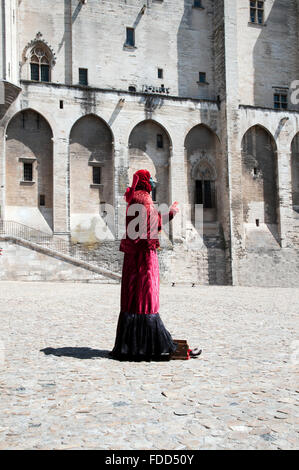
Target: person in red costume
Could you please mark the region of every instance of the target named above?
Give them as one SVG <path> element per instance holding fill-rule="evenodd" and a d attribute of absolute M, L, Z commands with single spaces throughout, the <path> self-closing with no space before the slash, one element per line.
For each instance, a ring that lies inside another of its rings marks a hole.
<path fill-rule="evenodd" d="M 121 360 L 161 360 L 170 359 L 174 356 L 178 346 L 166 329 L 159 314 L 159 268 L 157 250 L 160 246 L 158 236 L 163 224 L 171 220 L 178 213 L 178 203 L 174 202 L 171 207 L 169 213 L 163 215 L 156 210 L 150 194 L 154 184 L 150 174 L 147 170 L 139 170 L 134 174 L 132 186 L 128 188 L 124 196 L 127 203 L 126 222 L 126 233 L 120 244 L 120 251 L 124 252 L 121 291 L 121 309 L 118 321 L 114 348 L 110 354 L 113 358 Z M 197 351 L 193 350 L 190 354 L 195 356 Z"/>

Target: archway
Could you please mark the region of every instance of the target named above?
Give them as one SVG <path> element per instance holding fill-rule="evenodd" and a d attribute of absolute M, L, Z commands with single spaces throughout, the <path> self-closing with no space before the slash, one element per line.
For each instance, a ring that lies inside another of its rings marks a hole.
<path fill-rule="evenodd" d="M 260 125 L 255 125 L 248 130 L 243 137 L 242 142 L 242 193 L 244 222 L 257 225 L 266 224 L 270 227 L 278 223 L 278 201 L 277 178 L 277 157 L 276 144 L 272 134 Z"/>
<path fill-rule="evenodd" d="M 221 183 L 218 176 L 223 174 L 221 168 L 220 147 L 218 138 L 213 131 L 203 124 L 199 124 L 192 128 L 187 135 L 185 141 L 185 181 L 187 181 L 186 190 L 186 201 L 191 208 L 191 220 L 194 221 L 194 208 L 196 204 L 202 204 L 203 208 L 203 221 L 206 223 L 214 223 L 219 220 L 218 213 L 221 206 L 220 196 L 221 190 Z"/>
<path fill-rule="evenodd" d="M 53 135 L 50 126 L 43 116 L 34 110 L 29 109 L 20 112 L 12 118 L 7 128 L 6 153 L 6 219 L 10 219 L 44 231 L 48 231 L 53 228 L 53 144 L 52 139 Z"/>
<path fill-rule="evenodd" d="M 169 204 L 169 165 L 170 149 L 171 145 L 169 136 L 163 127 L 154 121 L 150 120 L 146 120 L 135 126 L 130 135 L 129 140 L 129 178 L 131 182 L 134 171 L 141 169 L 147 169 L 151 174 L 153 178 L 157 183 L 156 190 L 153 195 L 153 199 L 160 204 Z"/>
<path fill-rule="evenodd" d="M 105 230 L 105 223 L 102 221 L 103 211 L 106 210 L 104 204 L 108 204 L 113 207 L 114 199 L 114 172 L 113 149 L 113 138 L 111 130 L 105 122 L 97 116 L 93 115 L 86 115 L 78 120 L 74 125 L 70 134 L 70 197 L 71 231 L 73 240 L 84 242 L 95 242 L 106 237 Z M 108 239 L 112 238 L 110 231 Z M 103 229 L 99 229 L 99 224 Z"/>

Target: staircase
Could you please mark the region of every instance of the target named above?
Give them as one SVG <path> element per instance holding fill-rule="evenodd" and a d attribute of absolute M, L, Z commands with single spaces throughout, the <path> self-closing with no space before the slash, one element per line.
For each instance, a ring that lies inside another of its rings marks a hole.
<path fill-rule="evenodd" d="M 99 267 L 97 263 L 88 252 L 81 250 L 79 246 L 75 245 L 64 239 L 52 235 L 52 236 L 28 226 L 14 221 L 8 221 L 0 220 L 0 240 L 10 241 L 28 248 L 62 260 L 93 272 L 100 274 L 108 279 L 112 279 L 115 281 L 119 281 L 121 276 L 118 273 Z"/>

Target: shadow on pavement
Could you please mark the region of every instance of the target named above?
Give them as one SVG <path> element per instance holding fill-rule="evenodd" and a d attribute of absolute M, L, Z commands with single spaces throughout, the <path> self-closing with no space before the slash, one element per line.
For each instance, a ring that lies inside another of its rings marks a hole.
<path fill-rule="evenodd" d="M 112 359 L 109 355 L 110 351 L 106 350 L 102 350 L 94 349 L 87 347 L 71 347 L 53 348 L 50 347 L 39 350 L 46 355 L 63 356 L 72 357 L 80 359 L 91 359 L 99 357 L 102 358 L 107 358 Z"/>

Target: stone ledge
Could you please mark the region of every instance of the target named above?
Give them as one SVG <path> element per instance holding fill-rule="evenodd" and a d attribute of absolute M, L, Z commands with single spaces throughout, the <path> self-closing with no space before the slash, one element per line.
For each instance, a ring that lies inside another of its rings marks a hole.
<path fill-rule="evenodd" d="M 94 93 L 104 93 L 117 95 L 123 97 L 123 95 L 149 97 L 157 97 L 162 98 L 168 102 L 175 101 L 184 101 L 182 102 L 191 101 L 197 103 L 206 103 L 212 105 L 217 105 L 217 100 L 213 99 L 196 98 L 180 96 L 176 95 L 168 95 L 156 93 L 147 93 L 139 91 L 131 92 L 126 89 L 122 89 L 104 88 L 88 85 L 90 86 L 84 87 L 86 92 Z M 40 86 L 44 88 L 65 88 L 71 90 L 81 90 L 84 88 L 78 85 L 72 84 L 72 85 L 63 83 L 47 82 L 36 82 L 29 80 L 22 79 L 21 84 L 25 86 L 34 86 L 32 87 Z"/>

